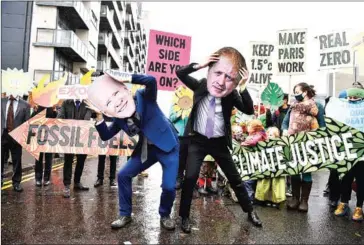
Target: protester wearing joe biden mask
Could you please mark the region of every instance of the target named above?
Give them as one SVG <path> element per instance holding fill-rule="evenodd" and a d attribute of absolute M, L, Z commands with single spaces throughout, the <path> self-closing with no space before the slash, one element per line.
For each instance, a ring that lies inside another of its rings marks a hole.
<path fill-rule="evenodd" d="M 156 79 L 152 76 L 123 73 L 118 71 L 108 70 L 104 75 L 97 78 L 88 90 L 88 104 L 90 108 L 97 112 L 97 119 L 96 128 L 102 140 L 108 140 L 122 130 L 130 136 L 139 135 L 139 141 L 129 160 L 121 169 L 118 174 L 119 206 L 119 218 L 112 223 L 111 227 L 116 229 L 124 227 L 132 221 L 131 215 L 132 211 L 132 178 L 134 177 L 157 162 L 161 163 L 163 171 L 162 182 L 162 192 L 159 210 L 161 226 L 167 230 L 171 230 L 175 229 L 175 223 L 170 217 L 171 211 L 175 197 L 175 185 L 177 176 L 179 156 L 179 145 L 177 132 L 173 126 L 160 109 L 156 101 L 157 95 L 157 88 Z M 145 85 L 145 88 L 137 91 L 134 98 L 124 83 L 129 83 Z M 111 125 L 107 126 L 102 117 L 103 114 L 114 119 Z"/>
<path fill-rule="evenodd" d="M 194 92 L 193 105 L 185 131 L 185 136 L 189 137 L 190 142 L 188 150 L 187 168 L 182 189 L 181 201 L 179 213 L 182 219 L 182 230 L 186 233 L 191 233 L 191 226 L 189 218 L 193 192 L 200 170 L 202 162 L 206 155 L 210 155 L 217 161 L 227 178 L 238 199 L 243 211 L 248 213 L 249 220 L 256 226 L 261 226 L 262 224 L 255 212 L 249 199 L 247 191 L 232 159 L 229 149 L 232 149 L 232 138 L 230 118 L 234 107 L 246 114 L 251 115 L 254 113 L 253 102 L 248 92 L 245 88 L 245 84 L 248 78 L 248 73 L 245 60 L 241 53 L 235 49 L 230 47 L 224 47 L 208 58 L 209 59 L 201 64 L 193 63 L 176 71 L 176 74 L 183 83 Z M 208 67 L 207 78 L 199 81 L 188 75 L 205 67 Z M 239 92 L 235 89 L 240 85 Z"/>

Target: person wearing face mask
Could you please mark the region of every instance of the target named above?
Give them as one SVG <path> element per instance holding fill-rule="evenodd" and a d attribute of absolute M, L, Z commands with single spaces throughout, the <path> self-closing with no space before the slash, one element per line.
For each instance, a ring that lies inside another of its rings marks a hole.
<path fill-rule="evenodd" d="M 61 110 L 57 113 L 57 118 L 65 119 L 86 120 L 91 120 L 92 111 L 86 107 L 84 101 L 69 99 L 71 100 L 66 100 L 62 103 Z M 72 174 L 72 165 L 75 154 L 65 154 L 64 157 L 63 180 L 64 186 L 65 186 L 63 194 L 64 198 L 70 198 L 70 189 Z M 81 182 L 81 178 L 84 167 L 84 165 L 87 155 L 83 154 L 76 154 L 77 161 L 75 169 L 74 178 L 74 190 L 83 191 L 88 191 L 89 187 L 84 186 Z"/>
<path fill-rule="evenodd" d="M 353 168 L 349 170 L 349 172 L 345 174 L 341 180 L 339 178 L 339 173 L 335 172 L 335 175 L 331 176 L 330 172 L 330 200 L 337 202 L 340 198 L 340 203 L 338 204 L 336 209 L 334 213 L 337 216 L 349 216 L 350 212 L 349 202 L 351 198 L 352 189 L 354 178 L 356 181 L 356 198 L 357 196 L 356 206 L 352 215 L 352 220 L 357 221 L 361 221 L 364 219 L 363 214 L 364 192 L 364 159 L 356 163 Z M 347 100 L 347 103 L 352 104 L 359 104 L 364 103 L 364 87 L 358 82 L 353 84 L 353 87 L 343 91 L 339 93 L 339 98 L 342 99 Z M 360 125 L 355 126 L 359 128 L 364 128 L 364 124 Z"/>
<path fill-rule="evenodd" d="M 162 181 L 162 191 L 159 209 L 161 227 L 167 230 L 175 230 L 175 222 L 170 216 L 176 193 L 175 187 L 178 169 L 179 151 L 179 146 L 178 133 L 172 124 L 165 116 L 157 104 L 157 84 L 156 80 L 153 76 L 123 73 L 118 71 L 107 70 L 104 75 L 99 77 L 89 86 L 88 93 L 88 104 L 91 109 L 97 112 L 97 119 L 96 127 L 101 139 L 105 141 L 110 139 L 121 130 L 130 136 L 139 136 L 139 140 L 129 160 L 122 167 L 117 175 L 119 200 L 119 217 L 110 225 L 114 229 L 118 229 L 127 226 L 132 220 L 131 216 L 132 210 L 132 178 L 153 165 L 157 162 L 160 162 L 163 170 Z M 124 83 L 128 83 L 144 85 L 146 87 L 136 91 L 134 98 Z M 103 114 L 112 118 L 113 122 L 108 127 L 103 118 Z"/>
<path fill-rule="evenodd" d="M 211 155 L 215 159 L 227 178 L 238 199 L 243 211 L 248 213 L 248 219 L 256 226 L 262 226 L 261 222 L 254 210 L 243 182 L 232 159 L 229 149 L 232 149 L 232 137 L 230 117 L 234 106 L 239 110 L 246 114 L 250 115 L 254 114 L 253 102 L 248 91 L 245 88 L 245 84 L 248 78 L 248 73 L 245 59 L 240 52 L 233 48 L 229 47 L 224 47 L 208 58 L 207 61 L 201 64 L 193 63 L 176 71 L 177 77 L 189 88 L 194 92 L 193 99 L 193 105 L 185 131 L 184 135 L 189 138 L 188 154 L 186 171 L 182 190 L 179 214 L 182 219 L 182 223 L 181 227 L 183 232 L 187 233 L 191 233 L 190 213 L 190 209 L 194 190 L 203 160 L 207 155 Z M 197 80 L 188 74 L 207 67 L 208 67 L 207 79 Z M 236 89 L 238 85 L 241 85 L 239 93 Z"/>
<path fill-rule="evenodd" d="M 282 125 L 283 135 L 286 136 L 296 134 L 300 132 L 305 132 L 314 130 L 322 127 L 326 127 L 324 116 L 324 109 L 322 105 L 314 101 L 314 97 L 316 93 L 312 86 L 311 86 L 306 83 L 299 83 L 294 88 L 294 94 L 296 101 L 292 104 L 283 121 Z M 312 178 L 311 173 L 306 173 L 301 175 L 291 176 L 292 198 L 287 204 L 287 208 L 293 210 L 299 209 L 297 210 L 304 212 L 308 212 L 308 201 L 312 185 Z"/>

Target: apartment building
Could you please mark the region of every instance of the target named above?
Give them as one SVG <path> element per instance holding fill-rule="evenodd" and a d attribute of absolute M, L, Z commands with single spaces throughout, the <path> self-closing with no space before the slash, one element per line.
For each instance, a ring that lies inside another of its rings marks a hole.
<path fill-rule="evenodd" d="M 144 27 L 142 24 L 142 19 L 140 18 L 142 10 L 142 4 L 135 2 L 126 2 L 126 12 L 125 29 L 123 37 L 124 39 L 123 67 L 124 71 L 140 73 L 145 73 L 146 57 L 146 51 L 147 47 L 146 42 L 146 36 Z"/>
<path fill-rule="evenodd" d="M 46 74 L 50 75 L 50 81 L 57 80 L 66 74 L 68 75 L 67 84 L 78 83 L 81 76 L 92 69 L 100 71 L 110 68 L 133 72 L 144 72 L 146 50 L 141 51 L 141 47 L 146 49 L 145 30 L 137 16 L 141 9 L 141 4 L 119 1 L 39 1 L 32 2 L 2 2 L 2 69 L 13 68 L 22 69 L 31 73 L 36 83 Z"/>

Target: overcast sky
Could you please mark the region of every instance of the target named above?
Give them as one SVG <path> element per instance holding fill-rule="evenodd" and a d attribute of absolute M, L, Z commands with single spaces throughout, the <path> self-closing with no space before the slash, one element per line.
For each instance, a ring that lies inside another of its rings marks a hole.
<path fill-rule="evenodd" d="M 244 56 L 248 56 L 249 41 L 270 41 L 275 42 L 277 38 L 277 31 L 283 29 L 308 28 L 307 45 L 307 75 L 292 77 L 292 84 L 302 81 L 314 84 L 319 93 L 326 94 L 326 79 L 325 72 L 317 72 L 319 59 L 318 44 L 313 37 L 326 31 L 350 28 L 355 32 L 364 31 L 363 11 L 364 3 L 314 3 L 310 2 L 296 3 L 228 2 L 217 3 L 213 2 L 206 3 L 196 2 L 163 2 L 153 3 L 145 2 L 142 9 L 148 12 L 149 20 L 148 27 L 152 29 L 191 36 L 192 38 L 191 61 L 199 62 L 205 59 L 207 55 L 224 46 L 232 46 L 241 51 Z M 280 84 L 284 90 L 288 90 L 288 77 L 279 76 L 272 79 Z M 206 75 L 206 70 L 195 72 L 194 76 L 199 78 Z"/>

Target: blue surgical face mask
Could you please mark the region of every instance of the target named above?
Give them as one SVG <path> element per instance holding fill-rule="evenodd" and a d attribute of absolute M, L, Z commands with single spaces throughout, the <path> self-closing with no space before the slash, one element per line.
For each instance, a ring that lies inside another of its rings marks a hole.
<path fill-rule="evenodd" d="M 302 93 L 301 94 L 295 95 L 295 97 L 296 101 L 300 102 L 303 101 L 304 97 Z"/>

